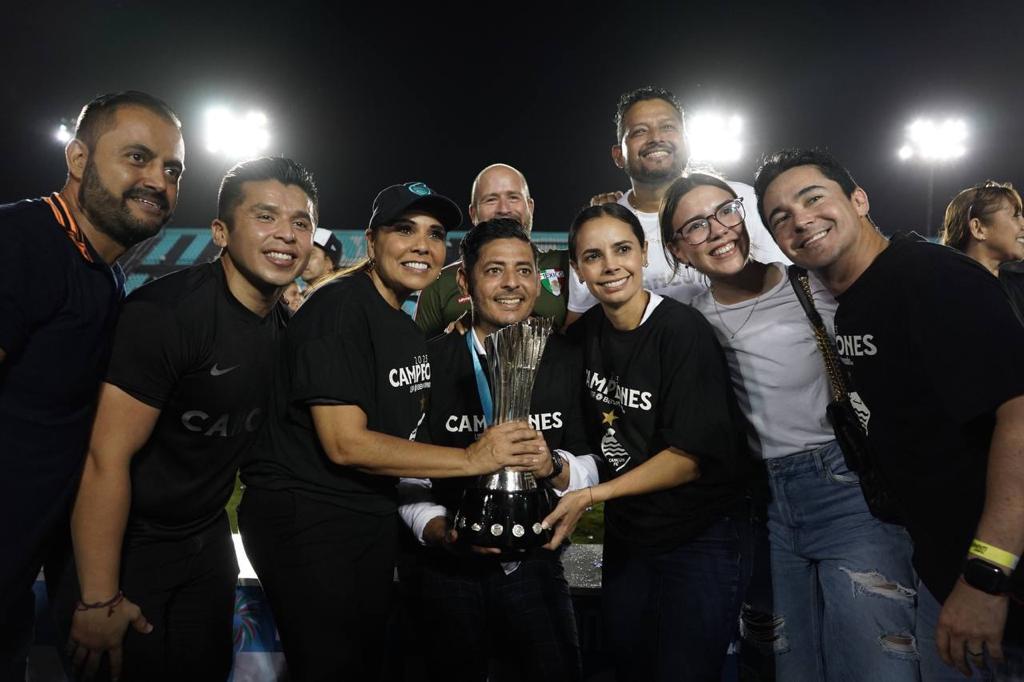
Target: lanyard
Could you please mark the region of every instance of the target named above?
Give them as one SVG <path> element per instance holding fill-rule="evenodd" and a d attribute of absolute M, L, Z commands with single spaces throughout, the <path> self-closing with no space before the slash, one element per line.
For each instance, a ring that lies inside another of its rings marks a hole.
<path fill-rule="evenodd" d="M 50 197 L 42 198 L 50 207 L 58 223 L 86 261 L 93 262 L 93 258 L 86 244 L 83 236 L 72 215 L 58 192 L 53 192 Z"/>
<path fill-rule="evenodd" d="M 467 345 L 473 361 L 476 383 L 486 425 L 490 427 L 493 423 L 493 403 L 488 381 L 487 377 L 482 368 L 475 346 L 475 332 L 471 327 L 466 334 Z"/>

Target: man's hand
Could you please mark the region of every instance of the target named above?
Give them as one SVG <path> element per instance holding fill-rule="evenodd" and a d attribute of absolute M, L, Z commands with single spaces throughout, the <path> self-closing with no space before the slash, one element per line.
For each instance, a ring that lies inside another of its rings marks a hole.
<path fill-rule="evenodd" d="M 125 633 L 130 624 L 141 634 L 150 634 L 154 628 L 146 619 L 138 606 L 126 598 L 111 608 L 95 608 L 84 610 L 76 610 L 73 615 L 68 650 L 75 676 L 90 679 L 95 675 L 104 653 L 109 653 L 110 658 L 111 680 L 115 681 L 119 679 L 122 667 L 123 641 Z"/>
<path fill-rule="evenodd" d="M 957 581 L 953 590 L 942 606 L 936 632 L 936 641 L 942 660 L 948 665 L 955 667 L 966 676 L 971 676 L 970 662 L 981 666 L 985 651 L 994 662 L 1002 662 L 1004 658 L 1001 646 L 1008 608 L 1008 596 L 987 594 L 968 585 L 961 579 Z"/>
<path fill-rule="evenodd" d="M 614 191 L 600 194 L 593 196 L 590 201 L 590 206 L 595 206 L 610 203 L 617 203 L 618 201 L 623 195 L 623 191 Z"/>
<path fill-rule="evenodd" d="M 487 428 L 479 439 L 465 449 L 474 474 L 483 475 L 494 472 L 506 466 L 518 467 L 522 470 L 538 465 L 546 446 L 541 436 L 525 422 L 508 422 Z"/>

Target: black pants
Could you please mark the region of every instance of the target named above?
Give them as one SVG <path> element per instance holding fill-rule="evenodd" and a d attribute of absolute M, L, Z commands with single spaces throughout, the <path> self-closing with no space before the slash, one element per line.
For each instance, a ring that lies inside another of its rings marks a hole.
<path fill-rule="evenodd" d="M 34 639 L 35 613 L 34 585 L 41 568 L 46 564 L 48 575 L 50 562 L 65 555 L 65 544 L 69 535 L 69 515 L 78 480 L 77 465 L 67 470 L 51 470 L 46 477 L 31 476 L 0 456 L 3 471 L 0 475 L 0 682 L 25 680 L 27 657 Z M 9 456 L 17 453 L 3 452 L 5 444 L 0 442 L 0 453 Z"/>
<path fill-rule="evenodd" d="M 412 606 L 419 636 L 423 638 L 429 678 L 434 682 L 484 682 L 489 679 L 489 659 L 497 662 L 495 673 L 500 681 L 527 680 L 534 682 L 573 682 L 581 679 L 582 667 L 574 610 L 559 553 L 540 551 L 519 557 L 519 567 L 507 574 L 497 557 L 455 556 L 446 550 L 421 550 L 416 572 L 402 571 L 402 582 L 416 581 Z"/>
<path fill-rule="evenodd" d="M 379 678 L 384 656 L 400 656 L 402 652 L 384 651 L 396 553 L 396 514 L 368 515 L 309 499 L 287 491 L 271 491 L 250 487 L 246 491 L 239 509 L 239 523 L 247 553 L 259 578 L 274 615 L 291 678 L 298 681 L 317 680 L 371 682 Z"/>
<path fill-rule="evenodd" d="M 185 539 L 138 542 L 128 538 L 121 562 L 121 587 L 126 597 L 138 605 L 154 630 L 142 635 L 129 625 L 124 641 L 122 682 L 159 681 L 176 682 L 180 680 L 222 682 L 229 677 L 233 660 L 233 625 L 238 566 L 227 518 L 225 513 L 208 528 Z M 46 575 L 54 606 L 59 641 L 67 641 L 75 601 L 80 597 L 74 562 L 69 559 L 61 576 Z M 98 677 L 101 681 L 109 676 L 108 661 L 104 660 Z"/>

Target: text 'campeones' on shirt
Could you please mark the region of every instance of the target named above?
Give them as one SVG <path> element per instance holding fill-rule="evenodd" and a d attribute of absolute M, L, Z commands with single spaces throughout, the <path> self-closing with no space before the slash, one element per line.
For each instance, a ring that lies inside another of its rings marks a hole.
<path fill-rule="evenodd" d="M 486 428 L 473 365 L 464 335 L 454 332 L 432 339 L 427 345 L 433 376 L 426 421 L 418 436 L 421 440 L 444 446 L 466 448 L 478 439 Z M 589 453 L 582 418 L 582 370 L 580 353 L 563 338 L 553 334 L 548 340 L 535 378 L 529 420 L 531 426 L 542 433 L 550 450 L 560 449 L 579 455 Z M 463 490 L 472 479 L 458 478 L 454 479 L 433 479 L 432 487 L 437 502 L 451 510 L 458 508 Z M 487 367 L 486 358 L 480 356 L 481 367 Z"/>
<path fill-rule="evenodd" d="M 753 464 L 745 443 L 746 429 L 732 393 L 724 357 L 708 322 L 690 306 L 652 294 L 645 320 L 634 330 L 620 331 L 613 328 L 600 305 L 590 309 L 568 332 L 582 343 L 586 402 L 585 419 L 593 450 L 604 459 L 613 477 L 629 472 L 666 448 L 676 448 L 698 459 L 701 475 L 696 481 L 647 494 L 610 500 L 605 505 L 606 535 L 608 539 L 655 550 L 670 549 L 699 534 L 719 517 L 740 510 L 748 491 Z"/>
<path fill-rule="evenodd" d="M 946 247 L 925 242 L 916 236 L 898 235 L 839 299 L 835 321 L 837 348 L 844 364 L 851 370 L 855 392 L 851 397 L 877 455 L 880 474 L 901 508 L 915 546 L 914 564 L 924 582 L 940 601 L 946 597 L 957 579 L 984 505 L 988 454 L 997 409 L 1005 402 L 1024 393 L 1024 331 L 996 277 L 967 256 Z"/>
<path fill-rule="evenodd" d="M 369 474 L 330 461 L 315 431 L 309 406 L 318 404 L 358 406 L 366 415 L 368 430 L 404 439 L 414 439 L 422 420 L 432 377 L 424 336 L 409 316 L 385 302 L 366 273 L 359 272 L 329 283 L 317 290 L 291 319 L 274 376 L 274 387 L 266 427 L 242 467 L 242 480 L 248 485 L 273 490 L 290 490 L 313 499 L 370 514 L 386 514 L 396 512 L 396 478 Z"/>
<path fill-rule="evenodd" d="M 197 533 L 218 519 L 232 492 L 241 454 L 251 445 L 266 413 L 273 368 L 287 317 L 279 305 L 263 318 L 249 310 L 230 293 L 220 260 L 163 276 L 135 290 L 125 303 L 106 380 L 142 402 L 162 411 L 149 439 L 131 461 L 132 499 L 126 542 L 149 538 L 174 539 Z"/>

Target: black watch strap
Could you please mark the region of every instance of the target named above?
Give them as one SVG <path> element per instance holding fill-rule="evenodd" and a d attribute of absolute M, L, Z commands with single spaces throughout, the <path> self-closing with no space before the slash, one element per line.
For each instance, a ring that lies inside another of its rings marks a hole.
<path fill-rule="evenodd" d="M 1011 592 L 1011 578 L 997 566 L 982 559 L 972 557 L 965 561 L 963 569 L 963 579 L 969 585 L 988 594 L 1001 595 Z"/>
<path fill-rule="evenodd" d="M 564 467 L 565 461 L 556 451 L 551 451 L 552 471 L 550 475 L 545 478 L 550 479 L 558 477 L 562 472 Z"/>

